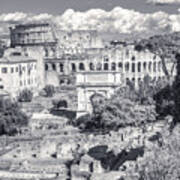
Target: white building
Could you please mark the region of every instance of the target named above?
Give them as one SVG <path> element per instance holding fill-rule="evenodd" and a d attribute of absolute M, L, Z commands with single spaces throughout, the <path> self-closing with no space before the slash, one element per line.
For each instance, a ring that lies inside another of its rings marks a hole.
<path fill-rule="evenodd" d="M 6 50 L 4 55 L 0 60 L 0 89 L 2 89 L 8 92 L 12 97 L 16 97 L 21 90 L 25 89 L 29 89 L 35 92 L 37 88 L 38 84 L 37 83 L 37 72 L 36 65 L 37 61 L 36 60 L 24 55 L 17 49 L 10 49 Z"/>
<path fill-rule="evenodd" d="M 109 98 L 110 98 L 113 93 L 115 92 L 116 88 L 122 85 L 122 74 L 121 72 L 117 72 L 109 71 L 108 72 L 104 71 L 92 71 L 90 72 L 86 72 L 78 73 L 76 74 L 77 82 L 76 81 L 78 96 L 78 104 L 77 117 L 87 113 L 87 112 L 91 113 L 92 111 L 91 103 L 90 99 L 92 95 L 96 93 L 101 94 L 106 97 Z"/>

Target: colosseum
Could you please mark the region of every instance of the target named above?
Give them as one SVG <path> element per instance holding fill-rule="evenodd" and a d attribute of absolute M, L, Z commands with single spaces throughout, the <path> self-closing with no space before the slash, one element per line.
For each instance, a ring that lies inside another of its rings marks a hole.
<path fill-rule="evenodd" d="M 148 75 L 155 80 L 161 79 L 164 75 L 162 70 L 160 57 L 156 56 L 148 51 L 138 52 L 134 49 L 134 44 L 122 42 L 117 46 L 105 46 L 103 39 L 99 36 L 97 31 L 93 30 L 76 30 L 68 31 L 62 30 L 51 24 L 31 24 L 17 25 L 13 28 L 10 28 L 11 36 L 11 46 L 14 47 L 20 46 L 27 54 L 38 59 L 39 75 L 42 86 L 46 83 L 53 83 L 53 79 L 58 78 L 54 85 L 60 85 L 57 83 L 72 83 L 68 80 L 64 81 L 70 75 L 81 72 L 120 72 L 122 77 L 121 81 L 125 83 L 129 79 L 137 85 L 139 81 L 142 81 L 145 76 Z"/>

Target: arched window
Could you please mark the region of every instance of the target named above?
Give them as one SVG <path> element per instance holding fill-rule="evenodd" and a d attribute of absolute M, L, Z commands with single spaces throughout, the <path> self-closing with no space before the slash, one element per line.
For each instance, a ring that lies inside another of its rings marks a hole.
<path fill-rule="evenodd" d="M 56 70 L 56 66 L 53 62 L 52 67 L 52 68 L 55 72 Z"/>
<path fill-rule="evenodd" d="M 116 70 L 116 63 L 113 62 L 111 65 L 111 70 L 114 71 Z"/>
<path fill-rule="evenodd" d="M 94 69 L 94 64 L 92 63 L 89 64 L 89 68 L 92 72 Z"/>
<path fill-rule="evenodd" d="M 119 64 L 118 62 L 118 66 L 121 70 L 123 67 L 121 61 Z"/>
<path fill-rule="evenodd" d="M 108 64 L 109 63 L 104 63 L 104 70 L 108 70 L 109 69 Z"/>
<path fill-rule="evenodd" d="M 138 62 L 138 72 L 141 72 L 141 64 L 142 63 Z"/>
<path fill-rule="evenodd" d="M 156 72 L 156 62 L 154 62 L 153 65 L 153 72 Z"/>
<path fill-rule="evenodd" d="M 147 65 L 145 61 L 143 64 L 143 68 L 145 72 L 146 71 Z"/>
<path fill-rule="evenodd" d="M 76 72 L 76 65 L 73 63 L 71 64 L 72 68 L 72 72 Z"/>
<path fill-rule="evenodd" d="M 102 71 L 102 64 L 101 63 L 97 63 L 96 70 L 100 71 L 101 69 Z"/>
<path fill-rule="evenodd" d="M 152 70 L 152 62 L 149 62 L 148 68 L 150 73 Z"/>
<path fill-rule="evenodd" d="M 132 63 L 132 71 L 134 74 L 135 70 L 135 63 Z"/>
<path fill-rule="evenodd" d="M 48 64 L 45 64 L 45 71 L 48 71 Z"/>
<path fill-rule="evenodd" d="M 59 66 L 60 66 L 60 72 L 64 72 L 64 66 L 61 62 Z"/>
<path fill-rule="evenodd" d="M 80 63 L 79 66 L 79 70 L 81 70 L 81 71 L 85 70 L 84 64 L 82 63 Z"/>
<path fill-rule="evenodd" d="M 125 65 L 125 71 L 128 72 L 129 70 L 129 63 L 128 61 Z"/>

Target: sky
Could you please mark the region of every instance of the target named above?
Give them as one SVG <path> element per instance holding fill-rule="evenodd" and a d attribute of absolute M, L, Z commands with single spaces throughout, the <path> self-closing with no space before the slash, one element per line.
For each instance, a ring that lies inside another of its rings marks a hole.
<path fill-rule="evenodd" d="M 53 15 L 61 14 L 67 9 L 73 9 L 77 11 L 85 11 L 91 9 L 98 8 L 103 9 L 109 11 L 115 7 L 119 6 L 125 8 L 130 9 L 134 9 L 134 10 L 146 13 L 150 13 L 161 10 L 166 12 L 169 13 L 177 13 L 178 6 L 177 6 L 176 2 L 180 1 L 180 0 L 0 0 L 0 12 L 3 13 L 10 13 L 20 11 L 20 12 L 31 13 L 46 13 L 55 14 Z M 170 2 L 174 2 L 175 3 L 170 3 Z"/>
<path fill-rule="evenodd" d="M 20 23 L 37 22 L 52 21 L 57 24 L 60 28 L 65 29 L 97 29 L 100 33 L 111 34 L 144 34 L 142 35 L 151 34 L 166 33 L 176 31 L 180 31 L 180 0 L 0 0 L 0 35 L 8 33 L 7 28 L 13 24 Z"/>

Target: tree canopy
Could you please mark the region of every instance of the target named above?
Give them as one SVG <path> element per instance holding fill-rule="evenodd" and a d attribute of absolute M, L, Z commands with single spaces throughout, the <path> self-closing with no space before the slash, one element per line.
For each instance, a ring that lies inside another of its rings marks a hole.
<path fill-rule="evenodd" d="M 142 39 L 141 41 L 137 42 L 135 46 L 135 50 L 140 51 L 148 50 L 156 56 L 159 56 L 161 59 L 162 63 L 162 67 L 164 72 L 168 79 L 170 78 L 174 70 L 174 67 L 177 60 L 176 59 L 176 55 L 179 51 L 180 45 L 180 33 L 174 33 L 170 34 L 162 35 L 157 35 L 153 36 L 148 39 Z M 168 69 L 167 64 L 168 61 L 172 61 L 174 64 L 171 68 L 171 70 Z"/>
<path fill-rule="evenodd" d="M 23 113 L 18 103 L 14 102 L 9 99 L 0 99 L 0 133 L 1 135 L 4 134 L 12 135 L 18 132 L 18 130 L 22 127 L 27 125 L 28 123 L 28 118 L 24 112 Z"/>

